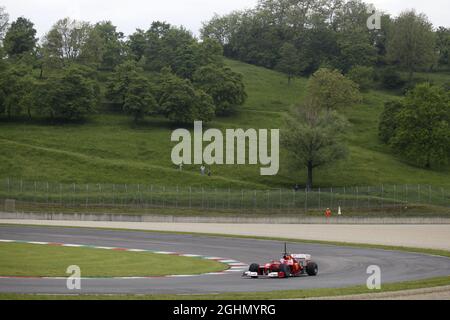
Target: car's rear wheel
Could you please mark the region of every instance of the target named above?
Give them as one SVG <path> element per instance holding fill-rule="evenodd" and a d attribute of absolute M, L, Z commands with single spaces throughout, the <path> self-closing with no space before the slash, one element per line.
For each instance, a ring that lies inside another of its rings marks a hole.
<path fill-rule="evenodd" d="M 318 272 L 319 272 L 317 263 L 313 262 L 309 262 L 307 266 L 306 271 L 309 276 L 317 276 Z"/>
<path fill-rule="evenodd" d="M 281 264 L 283 265 L 280 265 L 280 267 L 279 271 L 283 273 L 284 273 L 286 279 L 287 278 L 291 276 L 291 275 L 289 266 L 285 264 Z"/>
<path fill-rule="evenodd" d="M 259 267 L 261 267 L 257 264 L 251 264 L 249 270 L 251 272 L 256 272 L 258 273 L 259 271 Z"/>

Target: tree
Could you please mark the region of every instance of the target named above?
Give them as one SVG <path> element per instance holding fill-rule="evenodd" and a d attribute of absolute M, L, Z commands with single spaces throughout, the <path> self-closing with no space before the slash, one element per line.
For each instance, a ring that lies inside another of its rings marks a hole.
<path fill-rule="evenodd" d="M 43 85 L 37 86 L 36 96 L 41 98 L 37 101 L 38 106 L 38 110 L 41 115 L 49 117 L 56 120 L 81 120 L 95 111 L 99 101 L 99 91 L 98 84 L 92 78 L 92 70 L 85 67 L 74 65 L 63 70 L 62 74 L 54 75 L 44 82 Z"/>
<path fill-rule="evenodd" d="M 292 79 L 299 71 L 299 63 L 298 52 L 295 46 L 290 43 L 285 43 L 280 50 L 280 60 L 278 61 L 277 68 L 280 72 L 282 72 L 286 74 L 288 78 L 288 85 L 290 85 Z"/>
<path fill-rule="evenodd" d="M 315 99 L 318 106 L 324 108 L 329 111 L 335 109 L 345 106 L 350 106 L 361 102 L 362 98 L 357 84 L 343 76 L 339 71 L 322 68 L 317 71 L 309 80 L 308 85 L 308 95 L 311 99 Z"/>
<path fill-rule="evenodd" d="M 9 16 L 4 7 L 0 7 L 0 44 L 3 40 L 9 25 Z"/>
<path fill-rule="evenodd" d="M 313 171 L 317 168 L 329 164 L 346 157 L 347 153 L 347 148 L 342 141 L 342 135 L 347 125 L 347 121 L 335 111 L 328 112 L 315 105 L 312 101 L 308 101 L 304 106 L 298 109 L 288 120 L 283 134 L 282 143 L 287 150 L 292 154 L 296 165 L 307 168 L 307 187 L 310 191 L 313 187 Z"/>
<path fill-rule="evenodd" d="M 243 80 L 242 75 L 233 71 L 227 67 L 220 67 L 213 65 L 208 65 L 200 68 L 194 75 L 194 84 L 213 98 L 214 103 L 217 115 L 225 115 L 233 112 L 244 103 L 247 97 Z"/>
<path fill-rule="evenodd" d="M 339 46 L 338 45 L 336 32 L 325 25 L 321 24 L 313 28 L 304 30 L 296 37 L 295 41 L 296 45 L 299 49 L 299 60 L 301 64 L 300 71 L 305 75 L 310 75 L 317 71 L 323 64 L 337 64 L 335 61 L 340 54 Z"/>
<path fill-rule="evenodd" d="M 346 74 L 352 67 L 360 65 L 361 66 L 373 66 L 377 58 L 376 49 L 370 39 L 370 34 L 366 31 L 362 32 L 358 29 L 347 32 L 343 32 L 339 34 L 337 42 L 339 50 L 339 54 L 336 63 L 335 61 L 336 66 Z"/>
<path fill-rule="evenodd" d="M 438 62 L 440 66 L 444 67 L 445 68 L 449 68 L 450 64 L 450 30 L 449 28 L 439 27 L 439 28 L 436 32 L 436 45 L 439 56 Z"/>
<path fill-rule="evenodd" d="M 348 78 L 357 84 L 358 84 L 361 91 L 366 91 L 372 86 L 374 78 L 374 71 L 373 67 L 361 66 L 354 66 L 349 72 L 347 75 L 347 79 Z"/>
<path fill-rule="evenodd" d="M 136 62 L 132 60 L 128 60 L 116 67 L 107 85 L 107 91 L 106 96 L 111 102 L 118 103 L 123 107 L 128 89 L 132 80 L 137 78 L 143 73 L 143 69 L 137 66 Z"/>
<path fill-rule="evenodd" d="M 172 121 L 185 124 L 192 123 L 197 120 L 207 122 L 211 121 L 214 117 L 215 111 L 214 103 L 212 98 L 202 90 L 197 90 L 194 88 L 189 80 L 179 78 L 179 77 L 171 73 L 168 69 L 164 69 L 160 81 L 157 98 L 159 109 L 159 113 L 163 115 Z"/>
<path fill-rule="evenodd" d="M 123 42 L 124 36 L 123 32 L 117 32 L 117 27 L 113 25 L 110 21 L 100 22 L 95 25 L 92 31 L 99 37 L 102 49 L 101 64 L 101 69 L 108 70 L 113 70 L 117 66 L 123 62 L 125 53 L 125 46 Z"/>
<path fill-rule="evenodd" d="M 387 54 L 390 61 L 398 64 L 409 72 L 409 80 L 411 81 L 414 73 L 418 68 L 431 67 L 436 60 L 435 47 L 435 39 L 432 25 L 424 14 L 416 14 L 415 11 L 407 11 L 402 13 L 395 19 L 388 35 Z"/>
<path fill-rule="evenodd" d="M 125 112 L 133 116 L 135 124 L 136 123 L 152 110 L 156 108 L 156 101 L 150 89 L 150 83 L 146 78 L 142 76 L 137 77 L 133 78 L 132 77 L 126 92 L 125 96 L 123 108 Z"/>
<path fill-rule="evenodd" d="M 1 74 L 0 81 L 0 107 L 9 119 L 15 116 L 21 115 L 23 110 L 23 98 L 31 89 L 28 80 L 31 73 L 31 69 L 30 67 L 20 64 L 10 66 Z"/>
<path fill-rule="evenodd" d="M 63 66 L 72 61 L 75 61 L 80 58 L 83 54 L 92 31 L 92 27 L 89 23 L 80 21 L 72 20 L 70 18 L 66 18 L 56 22 L 56 23 L 45 37 L 43 47 L 47 55 Z"/>
<path fill-rule="evenodd" d="M 108 89 L 107 96 L 112 102 L 120 104 L 123 111 L 128 114 L 133 116 L 135 124 L 137 122 L 152 111 L 156 110 L 157 104 L 153 92 L 152 86 L 150 82 L 143 74 L 143 69 L 137 66 L 136 62 L 132 60 L 129 60 L 118 66 L 116 68 L 108 84 Z"/>
<path fill-rule="evenodd" d="M 385 103 L 384 109 L 380 117 L 379 128 L 379 135 L 380 139 L 383 143 L 388 144 L 391 139 L 393 138 L 398 127 L 397 117 L 399 113 L 403 108 L 403 104 L 402 101 L 390 101 Z"/>
<path fill-rule="evenodd" d="M 131 53 L 131 55 L 134 59 L 136 61 L 140 61 L 144 56 L 147 46 L 147 36 L 144 30 L 140 29 L 136 29 L 138 30 L 129 36 L 129 40 L 127 41 L 127 45 Z"/>
<path fill-rule="evenodd" d="M 425 168 L 447 164 L 450 157 L 450 94 L 440 87 L 426 83 L 417 85 L 415 89 L 409 92 L 402 102 L 402 107 L 395 118 L 397 122 L 394 134 L 389 142 L 392 148 L 407 160 Z"/>
<path fill-rule="evenodd" d="M 36 31 L 34 28 L 34 24 L 29 20 L 20 16 L 17 20 L 12 23 L 5 36 L 4 42 L 4 46 L 7 54 L 12 57 L 20 55 L 24 53 L 32 51 L 36 46 L 37 40 L 36 35 Z"/>

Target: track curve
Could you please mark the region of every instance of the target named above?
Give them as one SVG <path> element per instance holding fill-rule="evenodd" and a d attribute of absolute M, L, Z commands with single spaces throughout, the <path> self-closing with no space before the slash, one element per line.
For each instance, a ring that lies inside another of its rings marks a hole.
<path fill-rule="evenodd" d="M 253 292 L 321 288 L 338 288 L 366 284 L 368 276 L 366 272 L 368 265 L 378 265 L 382 269 L 382 283 L 388 283 L 423 279 L 450 275 L 450 258 L 394 251 L 333 246 L 329 245 L 292 243 L 288 245 L 291 252 L 312 254 L 320 269 L 319 277 L 304 277 L 285 280 L 263 279 L 256 280 L 242 279 L 239 273 L 182 278 L 126 279 L 82 279 L 82 291 L 67 291 L 65 279 L 0 279 L 0 292 L 5 293 L 80 294 L 193 294 L 235 292 Z M 279 258 L 283 246 L 283 242 L 260 240 L 172 234 L 132 231 L 120 231 L 76 228 L 59 228 L 16 226 L 0 226 L 0 239 L 65 243 L 165 251 L 174 251 L 180 253 L 189 253 L 194 252 L 202 255 L 225 257 L 248 263 L 256 262 L 260 263 Z"/>

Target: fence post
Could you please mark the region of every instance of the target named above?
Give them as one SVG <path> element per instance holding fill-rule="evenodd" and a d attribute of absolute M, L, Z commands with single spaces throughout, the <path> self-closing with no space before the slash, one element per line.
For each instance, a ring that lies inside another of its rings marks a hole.
<path fill-rule="evenodd" d="M 333 187 L 331 187 L 330 190 L 330 195 L 331 193 L 330 200 L 331 205 L 330 203 L 330 209 L 333 209 L 334 199 Z"/>
<path fill-rule="evenodd" d="M 397 188 L 395 184 L 394 186 L 394 207 L 397 207 L 398 206 L 397 202 L 397 198 L 396 196 L 397 192 Z"/>
<path fill-rule="evenodd" d="M 152 208 L 153 206 L 153 185 L 151 185 L 150 188 L 150 204 Z"/>
<path fill-rule="evenodd" d="M 318 190 L 319 194 L 319 210 L 322 211 L 321 198 L 321 189 L 320 186 Z"/>
<path fill-rule="evenodd" d="M 166 189 L 164 185 L 163 187 L 163 191 L 162 195 L 163 195 L 162 199 L 163 203 L 163 208 L 165 208 L 166 204 Z"/>
<path fill-rule="evenodd" d="M 136 203 L 137 203 L 136 207 L 139 208 L 141 207 L 142 203 L 141 190 L 140 190 L 141 188 L 139 183 L 137 186 L 137 194 Z"/>
<path fill-rule="evenodd" d="M 279 194 L 279 205 L 281 211 L 282 209 L 282 190 L 280 187 Z"/>
<path fill-rule="evenodd" d="M 122 205 L 124 206 L 128 204 L 124 202 L 128 202 L 127 198 L 128 194 L 128 187 L 126 183 L 125 185 L 125 195 L 126 196 L 122 197 Z"/>
<path fill-rule="evenodd" d="M 202 187 L 202 209 L 204 209 L 204 187 Z"/>
<path fill-rule="evenodd" d="M 296 191 L 294 188 L 292 192 L 293 194 L 293 204 L 292 208 L 295 209 L 296 205 Z"/>
<path fill-rule="evenodd" d="M 356 208 L 359 208 L 359 189 L 360 188 L 356 187 Z"/>
<path fill-rule="evenodd" d="M 346 206 L 346 187 L 344 186 L 343 192 L 344 190 L 343 204 L 341 202 L 341 206 L 345 208 Z"/>
<path fill-rule="evenodd" d="M 115 184 L 113 184 L 112 187 L 112 203 L 114 207 L 115 205 Z"/>
<path fill-rule="evenodd" d="M 192 188 L 190 185 L 189 190 L 189 208 L 192 208 Z"/>
<path fill-rule="evenodd" d="M 47 197 L 46 195 L 47 201 L 47 206 L 49 203 L 49 184 L 50 183 L 46 182 L 46 193 Z"/>
<path fill-rule="evenodd" d="M 97 198 L 98 198 L 98 205 L 101 205 L 103 201 L 102 200 L 102 194 L 101 196 L 102 191 L 101 184 L 98 184 L 99 194 Z"/>
<path fill-rule="evenodd" d="M 88 199 L 89 195 L 89 184 L 86 184 L 86 208 L 88 207 L 89 197 Z"/>
<path fill-rule="evenodd" d="M 384 209 L 384 186 L 382 183 L 381 190 L 381 199 L 382 203 L 381 204 L 382 209 Z"/>
<path fill-rule="evenodd" d="M 307 213 L 308 209 L 308 188 L 305 188 L 305 214 Z"/>
<path fill-rule="evenodd" d="M 420 195 L 421 190 L 420 183 L 418 186 L 418 201 L 419 205 L 421 201 L 421 193 Z"/>
<path fill-rule="evenodd" d="M 432 189 L 431 185 L 431 183 L 428 187 L 428 203 L 431 204 L 432 204 L 431 197 L 431 192 L 432 194 L 431 187 Z"/>

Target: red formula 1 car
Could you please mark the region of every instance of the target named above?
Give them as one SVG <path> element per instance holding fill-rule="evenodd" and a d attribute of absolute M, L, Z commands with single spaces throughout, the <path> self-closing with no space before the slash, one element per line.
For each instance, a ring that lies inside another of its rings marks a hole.
<path fill-rule="evenodd" d="M 247 277 L 255 279 L 260 277 L 277 278 L 281 278 L 298 277 L 304 275 L 317 276 L 318 272 L 318 265 L 311 260 L 311 255 L 305 254 L 293 254 L 287 253 L 287 249 L 285 244 L 285 252 L 282 258 L 278 261 L 275 260 L 262 266 L 258 264 L 252 264 L 249 269 L 249 271 L 244 272 L 243 277 Z"/>

